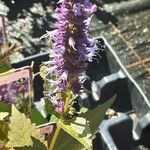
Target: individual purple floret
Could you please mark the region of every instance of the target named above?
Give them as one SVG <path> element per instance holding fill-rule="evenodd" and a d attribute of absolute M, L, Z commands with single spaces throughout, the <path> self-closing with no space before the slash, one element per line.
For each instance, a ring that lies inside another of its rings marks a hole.
<path fill-rule="evenodd" d="M 56 93 L 64 93 L 69 90 L 73 92 L 75 94 L 79 94 L 80 91 L 82 87 L 82 85 L 79 79 L 79 77 L 83 75 L 85 71 L 87 61 L 92 61 L 93 57 L 96 53 L 97 49 L 97 44 L 96 46 L 97 41 L 89 39 L 88 36 L 87 30 L 92 16 L 92 13 L 96 11 L 97 8 L 95 4 L 93 4 L 88 0 L 61 0 L 58 2 L 58 6 L 55 11 L 56 13 L 55 15 L 57 20 L 55 24 L 55 26 L 56 30 L 52 32 L 48 32 L 49 35 L 52 39 L 54 43 L 53 44 L 52 52 L 50 55 L 52 61 L 50 61 L 50 67 L 48 70 L 48 75 L 51 76 L 51 89 L 52 94 L 50 98 Z M 59 96 L 59 100 L 60 98 L 62 96 Z M 55 93 L 53 92 L 52 91 L 55 91 Z"/>
<path fill-rule="evenodd" d="M 64 106 L 64 102 L 62 101 L 58 101 L 56 105 L 55 106 L 55 111 L 59 113 L 63 111 Z"/>

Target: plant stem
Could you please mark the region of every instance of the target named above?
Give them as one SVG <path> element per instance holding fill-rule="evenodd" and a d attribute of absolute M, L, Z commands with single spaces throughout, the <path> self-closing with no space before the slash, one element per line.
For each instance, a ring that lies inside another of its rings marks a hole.
<path fill-rule="evenodd" d="M 57 138 L 59 135 L 61 128 L 59 124 L 59 121 L 57 124 L 56 130 L 50 145 L 49 150 L 53 150 L 56 142 Z"/>
<path fill-rule="evenodd" d="M 57 124 L 56 130 L 52 139 L 50 146 L 48 150 L 53 150 L 57 139 L 61 130 L 60 123 L 59 124 L 60 121 L 64 121 L 63 114 L 65 114 L 66 114 L 68 109 L 70 98 L 71 100 L 71 95 L 70 92 L 67 96 L 65 103 L 64 110 L 63 109 L 63 113 L 62 115 L 61 113 L 61 118 L 60 119 Z"/>
<path fill-rule="evenodd" d="M 70 92 L 67 93 L 69 93 L 66 99 L 65 105 L 64 108 L 64 114 L 66 114 L 68 109 L 70 98 L 71 100 L 71 96 Z"/>

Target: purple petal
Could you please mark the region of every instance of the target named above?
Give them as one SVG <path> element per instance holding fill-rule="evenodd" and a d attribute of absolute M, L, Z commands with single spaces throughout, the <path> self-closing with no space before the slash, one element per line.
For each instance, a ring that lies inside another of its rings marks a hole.
<path fill-rule="evenodd" d="M 60 101 L 56 103 L 58 104 L 55 105 L 55 111 L 59 113 L 61 113 L 63 111 L 64 107 L 64 101 Z"/>

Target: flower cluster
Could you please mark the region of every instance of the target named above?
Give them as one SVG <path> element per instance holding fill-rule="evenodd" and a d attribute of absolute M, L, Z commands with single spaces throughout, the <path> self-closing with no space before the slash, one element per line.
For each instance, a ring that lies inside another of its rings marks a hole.
<path fill-rule="evenodd" d="M 96 41 L 88 38 L 87 30 L 92 16 L 92 13 L 96 11 L 97 7 L 88 0 L 60 0 L 58 3 L 59 6 L 55 9 L 56 14 L 55 14 L 57 21 L 55 25 L 56 30 L 48 33 L 50 37 L 54 42 L 51 51 L 50 55 L 51 59 L 48 66 L 47 70 L 47 74 L 48 80 L 46 81 L 49 86 L 48 91 L 46 95 L 51 101 L 55 108 L 55 111 L 62 112 L 64 108 L 65 98 L 66 92 L 71 91 L 74 95 L 78 94 L 82 87 L 79 77 L 84 74 L 86 66 L 86 61 L 91 61 L 97 49 Z"/>

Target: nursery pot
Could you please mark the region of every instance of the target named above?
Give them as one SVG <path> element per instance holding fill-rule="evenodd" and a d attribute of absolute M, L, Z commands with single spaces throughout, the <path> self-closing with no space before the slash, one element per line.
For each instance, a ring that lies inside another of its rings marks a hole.
<path fill-rule="evenodd" d="M 108 65 L 108 69 L 109 75 L 103 76 L 100 80 L 96 82 L 98 88 L 99 86 L 100 93 L 102 100 L 109 96 L 112 92 L 117 93 L 117 99 L 111 108 L 114 108 L 117 112 L 118 116 L 114 118 L 110 119 L 105 119 L 100 126 L 100 131 L 95 140 L 95 150 L 99 147 L 103 150 L 117 150 L 136 149 L 142 147 L 147 149 L 150 148 L 149 140 L 150 136 L 150 116 L 149 112 L 150 108 L 150 97 L 147 97 L 143 91 L 143 89 L 139 86 L 137 82 L 131 75 L 125 67 L 107 40 L 104 37 L 103 39 L 106 47 L 105 48 L 106 60 Z M 95 105 L 101 102 L 94 102 L 94 106 Z"/>

